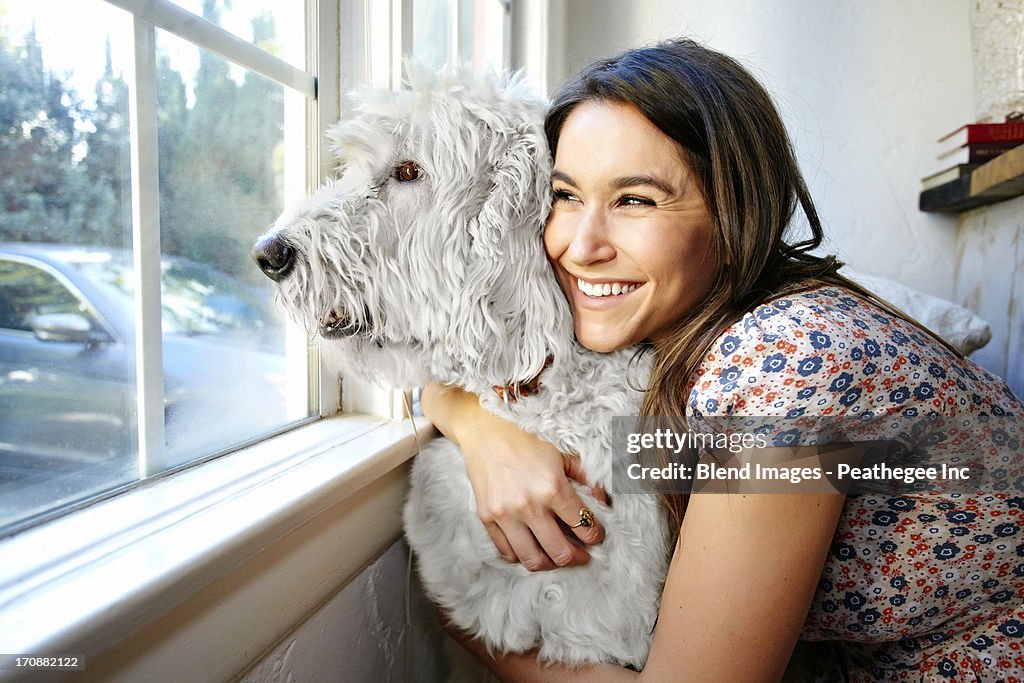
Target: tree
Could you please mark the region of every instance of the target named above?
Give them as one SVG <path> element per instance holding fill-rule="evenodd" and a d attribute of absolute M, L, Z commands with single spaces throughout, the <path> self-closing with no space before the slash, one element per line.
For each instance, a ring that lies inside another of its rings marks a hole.
<path fill-rule="evenodd" d="M 161 128 L 160 154 L 162 247 L 164 251 L 212 264 L 242 279 L 258 282 L 259 273 L 249 265 L 248 252 L 256 238 L 274 220 L 282 204 L 273 162 L 274 151 L 283 138 L 282 88 L 248 72 L 240 86 L 233 78 L 227 61 L 216 55 L 202 50 L 194 84 L 195 101 L 193 107 L 179 114 L 180 137 L 174 134 L 165 138 Z M 258 41 L 272 42 L 274 33 L 273 19 L 266 15 L 253 21 L 254 35 Z M 203 18 L 219 24 L 221 10 L 216 0 L 204 0 Z"/>
<path fill-rule="evenodd" d="M 80 184 L 85 183 L 89 189 L 80 188 L 74 193 L 79 199 L 71 208 L 76 218 L 74 223 L 80 226 L 79 240 L 87 243 L 114 246 L 131 243 L 130 140 L 128 101 L 128 86 L 121 76 L 113 73 L 109 36 L 105 48 L 106 55 L 104 72 L 95 85 L 96 104 L 94 109 L 84 113 L 93 130 L 85 138 L 86 153 L 71 176 Z"/>
<path fill-rule="evenodd" d="M 203 50 L 194 80 L 194 102 L 189 106 L 186 83 L 165 52 L 158 50 L 156 70 L 161 241 L 163 252 L 211 264 L 238 277 L 256 282 L 260 277 L 247 258 L 251 243 L 275 218 L 281 207 L 278 154 L 283 134 L 283 89 L 250 72 L 238 83 L 225 59 Z M 33 29 L 16 48 L 0 37 L 0 240 L 65 242 L 117 246 L 130 243 L 129 89 L 122 77 L 114 72 L 107 39 L 105 70 L 95 84 L 96 105 L 87 108 L 63 79 L 44 69 L 41 47 Z M 254 40 L 264 48 L 273 46 L 275 30 L 271 15 L 253 19 Z M 203 0 L 203 17 L 219 24 L 223 0 Z"/>
<path fill-rule="evenodd" d="M 4 239 L 31 240 L 63 240 L 71 233 L 68 211 L 67 177 L 76 135 L 72 108 L 77 102 L 60 78 L 44 69 L 41 49 L 33 28 L 25 37 L 23 47 L 12 47 L 4 40 L 0 45 L 0 168 L 5 169 L 0 179 L 0 208 L 3 212 L 0 232 Z"/>
<path fill-rule="evenodd" d="M 0 37 L 0 169 L 0 239 L 16 241 L 69 242 L 118 246 L 124 244 L 130 206 L 128 199 L 126 84 L 112 73 L 108 50 L 107 69 L 97 85 L 97 109 L 86 110 L 77 94 L 57 75 L 44 69 L 42 49 L 32 28 L 19 48 Z"/>

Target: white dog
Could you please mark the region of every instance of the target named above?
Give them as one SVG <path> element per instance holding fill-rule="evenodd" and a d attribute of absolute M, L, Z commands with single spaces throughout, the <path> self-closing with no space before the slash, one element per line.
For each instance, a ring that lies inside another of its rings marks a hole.
<path fill-rule="evenodd" d="M 355 118 L 337 124 L 328 134 L 339 157 L 340 180 L 326 185 L 302 206 L 283 215 L 253 251 L 259 265 L 279 285 L 279 298 L 292 316 L 341 351 L 351 372 L 399 386 L 417 386 L 429 380 L 462 386 L 480 395 L 485 407 L 569 452 L 579 453 L 588 479 L 611 490 L 611 417 L 637 414 L 646 372 L 632 350 L 596 355 L 575 344 L 570 311 L 543 252 L 542 231 L 550 200 L 550 162 L 542 126 L 543 109 L 517 77 L 475 77 L 448 71 L 414 76 L 411 90 L 361 92 Z M 607 661 L 642 667 L 647 657 L 668 561 L 666 517 L 654 495 L 617 495 L 609 508 L 579 490 L 607 531 L 603 543 L 591 547 L 591 561 L 585 566 L 533 573 L 502 561 L 478 517 L 462 457 L 450 441 L 431 442 L 414 461 L 404 526 L 425 588 L 456 626 L 502 652 L 521 652 L 537 648 L 542 659 L 576 665 Z"/>

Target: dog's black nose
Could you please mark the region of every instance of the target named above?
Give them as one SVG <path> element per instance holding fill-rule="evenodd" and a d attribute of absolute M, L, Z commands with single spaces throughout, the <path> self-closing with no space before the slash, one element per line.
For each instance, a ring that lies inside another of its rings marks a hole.
<path fill-rule="evenodd" d="M 291 270 L 294 263 L 295 250 L 290 246 L 279 235 L 269 235 L 259 240 L 252 249 L 252 256 L 263 273 L 276 282 L 285 278 Z"/>

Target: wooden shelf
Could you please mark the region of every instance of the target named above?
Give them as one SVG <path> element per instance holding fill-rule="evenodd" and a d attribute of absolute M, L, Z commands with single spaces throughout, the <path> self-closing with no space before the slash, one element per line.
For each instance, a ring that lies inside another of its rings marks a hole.
<path fill-rule="evenodd" d="M 958 213 L 982 206 L 1006 200 L 1024 194 L 1024 144 L 1006 152 L 977 168 L 968 175 L 924 191 L 919 195 L 919 210 L 927 212 Z"/>

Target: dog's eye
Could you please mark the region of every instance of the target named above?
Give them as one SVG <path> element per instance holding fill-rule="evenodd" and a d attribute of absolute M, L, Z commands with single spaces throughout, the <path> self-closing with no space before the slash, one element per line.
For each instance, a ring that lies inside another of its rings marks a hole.
<path fill-rule="evenodd" d="M 416 180 L 420 177 L 421 170 L 417 163 L 413 161 L 406 161 L 396 166 L 394 173 L 395 179 L 401 182 L 411 182 Z"/>

